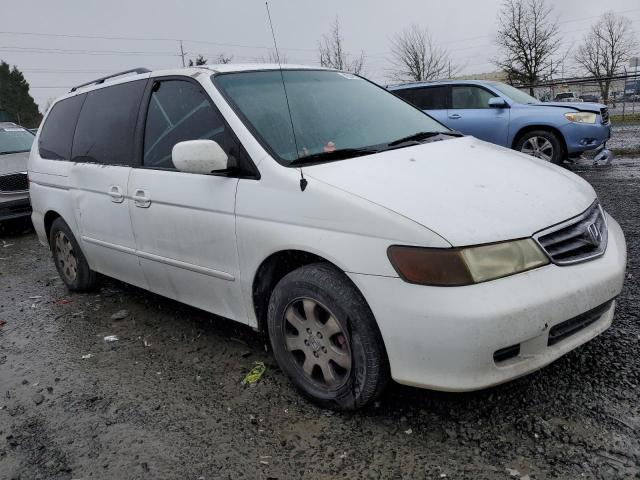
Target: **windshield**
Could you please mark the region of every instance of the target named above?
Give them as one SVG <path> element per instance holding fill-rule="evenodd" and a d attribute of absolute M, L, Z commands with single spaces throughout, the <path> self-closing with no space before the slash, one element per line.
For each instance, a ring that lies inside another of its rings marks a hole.
<path fill-rule="evenodd" d="M 35 136 L 28 131 L 21 128 L 0 128 L 0 154 L 4 154 L 30 151 Z"/>
<path fill-rule="evenodd" d="M 493 83 L 492 86 L 503 94 L 508 97 L 516 103 L 523 104 L 539 103 L 539 100 L 512 86 L 502 83 Z"/>
<path fill-rule="evenodd" d="M 216 76 L 213 81 L 255 132 L 284 165 L 298 159 L 327 153 L 327 159 L 337 158 L 330 153 L 349 152 L 386 144 L 423 132 L 436 132 L 449 133 L 448 129 L 417 109 L 383 89 L 355 75 L 332 71 L 296 70 L 273 70 L 224 74 Z M 281 72 L 286 86 L 286 98 L 282 80 Z M 287 107 L 287 98 L 291 113 L 290 118 Z"/>

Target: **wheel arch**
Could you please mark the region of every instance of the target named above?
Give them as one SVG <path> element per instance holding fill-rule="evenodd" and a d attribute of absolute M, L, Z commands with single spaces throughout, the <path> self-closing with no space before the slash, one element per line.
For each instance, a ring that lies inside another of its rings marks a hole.
<path fill-rule="evenodd" d="M 344 274 L 344 276 L 361 296 L 370 308 L 363 293 L 358 287 L 340 267 L 333 262 L 315 253 L 297 249 L 287 249 L 272 253 L 263 260 L 253 276 L 252 285 L 252 305 L 257 321 L 257 329 L 263 333 L 267 333 L 267 312 L 271 294 L 276 285 L 284 276 L 302 266 L 317 263 L 322 263 L 330 265 Z"/>
<path fill-rule="evenodd" d="M 532 131 L 539 130 L 548 131 L 552 133 L 557 137 L 560 142 L 565 156 L 568 155 L 568 150 L 565 138 L 561 131 L 556 127 L 551 125 L 545 124 L 532 124 L 523 126 L 516 132 L 511 143 L 511 148 L 514 150 L 518 142 L 525 134 Z"/>
<path fill-rule="evenodd" d="M 50 234 L 53 222 L 58 218 L 63 218 L 56 210 L 50 210 L 45 213 L 44 218 L 44 226 L 47 242 L 50 238 Z"/>

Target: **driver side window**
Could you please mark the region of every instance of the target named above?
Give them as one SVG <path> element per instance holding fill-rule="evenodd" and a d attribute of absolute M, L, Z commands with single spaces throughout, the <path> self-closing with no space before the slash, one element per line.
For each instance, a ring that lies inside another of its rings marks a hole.
<path fill-rule="evenodd" d="M 469 85 L 462 85 L 458 86 L 454 85 L 452 88 L 452 109 L 486 109 L 490 108 L 488 104 L 489 100 L 495 96 L 491 93 L 483 88 Z"/>
<path fill-rule="evenodd" d="M 149 104 L 145 126 L 143 165 L 152 168 L 175 169 L 172 159 L 172 149 L 175 144 L 183 141 L 201 139 L 208 139 L 216 141 L 227 154 L 229 158 L 229 166 L 235 166 L 239 144 L 228 128 L 221 115 L 208 98 L 203 90 L 197 85 L 189 81 L 179 80 L 168 80 L 158 82 L 154 85 Z"/>

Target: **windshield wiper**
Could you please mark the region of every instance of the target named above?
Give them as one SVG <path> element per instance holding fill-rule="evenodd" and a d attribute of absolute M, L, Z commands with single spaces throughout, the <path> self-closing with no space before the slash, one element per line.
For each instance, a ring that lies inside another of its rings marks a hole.
<path fill-rule="evenodd" d="M 12 151 L 0 151 L 0 155 L 12 154 L 19 153 L 23 153 L 31 151 L 29 150 L 16 150 Z"/>
<path fill-rule="evenodd" d="M 393 141 L 388 143 L 387 146 L 390 147 L 396 146 L 404 143 L 413 141 L 416 142 L 440 135 L 445 135 L 459 137 L 463 135 L 455 132 L 439 131 L 422 131 Z"/>
<path fill-rule="evenodd" d="M 379 152 L 379 149 L 368 147 L 362 148 L 351 148 L 339 149 L 329 152 L 322 152 L 309 155 L 292 160 L 288 165 L 291 166 L 317 163 L 327 161 L 339 160 L 376 153 Z"/>

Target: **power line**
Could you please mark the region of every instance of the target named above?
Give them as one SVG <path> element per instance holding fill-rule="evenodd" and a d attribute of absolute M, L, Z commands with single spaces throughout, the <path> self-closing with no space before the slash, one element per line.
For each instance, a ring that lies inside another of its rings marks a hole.
<path fill-rule="evenodd" d="M 72 49 L 36 47 L 4 46 L 0 47 L 0 51 L 26 53 L 39 53 L 62 54 L 95 55 L 137 55 L 160 56 L 179 56 L 173 52 L 145 51 L 135 51 L 113 50 L 94 50 Z"/>

